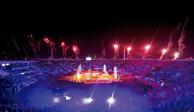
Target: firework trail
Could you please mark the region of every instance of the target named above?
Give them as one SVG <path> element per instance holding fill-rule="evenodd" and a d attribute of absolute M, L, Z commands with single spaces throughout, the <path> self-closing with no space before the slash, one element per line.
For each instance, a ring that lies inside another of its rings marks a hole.
<path fill-rule="evenodd" d="M 35 40 L 34 36 L 31 34 L 28 36 L 28 42 L 30 46 L 33 51 L 34 55 L 35 58 L 39 58 L 40 49 L 41 45 L 41 40 Z"/>
<path fill-rule="evenodd" d="M 34 58 L 35 57 L 37 56 L 37 51 L 38 53 L 37 48 L 38 46 L 35 39 L 34 38 L 34 37 L 31 33 L 28 37 L 29 41 L 28 39 L 28 42 L 30 46 L 33 51 Z"/>
<path fill-rule="evenodd" d="M 179 23 L 173 30 L 169 37 L 169 41 L 167 47 L 167 51 L 168 51 L 172 48 L 173 42 L 172 43 L 173 38 L 180 28 L 181 27 L 181 23 Z"/>
<path fill-rule="evenodd" d="M 12 35 L 11 35 L 14 47 L 15 47 L 18 53 L 22 52 L 21 51 L 21 50 L 17 42 L 16 41 L 15 37 Z"/>
<path fill-rule="evenodd" d="M 158 30 L 156 30 L 153 35 L 152 39 L 150 43 L 151 46 L 154 40 L 154 37 L 155 39 L 158 33 Z"/>
<path fill-rule="evenodd" d="M 157 35 L 158 34 L 158 30 L 156 28 L 156 31 L 155 31 L 149 44 L 149 46 L 152 46 L 152 44 L 154 40 L 154 39 Z M 148 54 L 148 50 L 145 50 L 144 54 L 142 58 L 144 59 Z"/>
<path fill-rule="evenodd" d="M 179 39 L 178 39 L 179 53 L 182 54 L 184 49 L 186 48 L 183 42 L 185 38 L 186 33 L 185 29 L 187 25 L 189 18 L 187 17 L 184 24 L 182 28 L 182 31 Z"/>
<path fill-rule="evenodd" d="M 135 36 L 130 43 L 129 45 L 132 47 L 133 47 L 133 44 L 136 39 Z"/>

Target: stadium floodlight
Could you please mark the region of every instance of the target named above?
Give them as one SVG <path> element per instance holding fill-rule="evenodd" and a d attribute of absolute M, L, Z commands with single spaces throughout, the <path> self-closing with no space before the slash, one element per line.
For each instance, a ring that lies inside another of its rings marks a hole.
<path fill-rule="evenodd" d="M 60 102 L 60 98 L 56 97 L 54 97 L 53 100 L 54 103 L 59 103 Z"/>
<path fill-rule="evenodd" d="M 84 104 L 89 104 L 93 102 L 94 100 L 90 97 L 88 98 L 83 98 L 83 100 L 82 100 Z"/>
<path fill-rule="evenodd" d="M 175 52 L 174 55 L 174 59 L 177 59 L 179 56 L 180 55 L 179 52 Z"/>

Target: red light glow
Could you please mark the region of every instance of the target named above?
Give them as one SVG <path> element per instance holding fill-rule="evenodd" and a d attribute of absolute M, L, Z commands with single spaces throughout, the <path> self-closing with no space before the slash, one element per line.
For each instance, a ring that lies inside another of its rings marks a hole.
<path fill-rule="evenodd" d="M 72 48 L 74 52 L 77 52 L 78 49 L 77 46 L 74 45 Z"/>
<path fill-rule="evenodd" d="M 114 49 L 118 49 L 119 48 L 118 44 L 115 44 L 113 45 Z"/>
<path fill-rule="evenodd" d="M 165 54 L 167 51 L 167 49 L 163 49 L 162 52 L 162 54 Z"/>
<path fill-rule="evenodd" d="M 150 45 L 146 45 L 145 48 L 145 50 L 149 50 L 151 46 Z"/>
<path fill-rule="evenodd" d="M 61 42 L 61 47 L 64 47 L 65 45 L 65 43 L 63 42 Z"/>
<path fill-rule="evenodd" d="M 132 48 L 130 45 L 128 48 L 127 46 L 127 51 L 130 52 Z"/>
<path fill-rule="evenodd" d="M 49 42 L 50 44 L 50 41 L 46 36 L 43 40 L 44 42 L 48 44 Z"/>
<path fill-rule="evenodd" d="M 174 55 L 174 59 L 177 59 L 179 56 L 179 52 L 175 52 Z"/>

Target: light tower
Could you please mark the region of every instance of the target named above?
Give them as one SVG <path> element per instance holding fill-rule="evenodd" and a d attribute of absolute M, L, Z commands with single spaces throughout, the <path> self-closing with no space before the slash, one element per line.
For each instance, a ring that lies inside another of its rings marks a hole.
<path fill-rule="evenodd" d="M 162 49 L 162 53 L 160 57 L 160 61 L 167 52 L 167 49 L 163 48 L 165 49 Z"/>
<path fill-rule="evenodd" d="M 77 45 L 73 45 L 72 47 L 73 51 L 75 54 L 75 58 L 77 59 L 78 58 L 79 50 L 78 46 Z"/>
<path fill-rule="evenodd" d="M 145 49 L 143 59 L 147 57 L 145 56 L 147 56 L 149 51 L 151 47 L 149 44 L 145 46 L 144 49 Z"/>
<path fill-rule="evenodd" d="M 131 53 L 130 53 L 132 49 L 132 48 L 133 47 L 129 46 L 125 49 L 127 49 L 127 57 L 129 58 Z"/>
<path fill-rule="evenodd" d="M 65 47 L 65 42 L 61 42 L 61 45 L 63 53 L 63 58 L 66 58 L 66 47 L 65 49 L 66 45 Z"/>
<path fill-rule="evenodd" d="M 114 53 L 114 58 L 115 60 L 118 56 L 118 52 L 119 46 L 116 42 L 114 45 L 113 43 Z"/>

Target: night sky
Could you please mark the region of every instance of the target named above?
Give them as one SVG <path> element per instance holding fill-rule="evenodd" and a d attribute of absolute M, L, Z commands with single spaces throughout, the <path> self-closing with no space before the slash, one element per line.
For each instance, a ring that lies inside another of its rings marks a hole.
<path fill-rule="evenodd" d="M 26 57 L 33 58 L 33 51 L 29 43 L 30 40 L 29 35 L 33 35 L 33 41 L 41 41 L 40 54 L 41 58 L 48 57 L 49 53 L 48 47 L 41 40 L 46 36 L 51 38 L 55 41 L 56 45 L 55 57 L 59 59 L 62 55 L 62 51 L 60 47 L 60 42 L 63 41 L 69 45 L 77 43 L 80 48 L 80 55 L 84 57 L 89 55 L 92 56 L 97 55 L 98 57 L 101 56 L 102 44 L 102 40 L 106 51 L 107 57 L 113 57 L 113 51 L 112 44 L 116 41 L 122 45 L 126 45 L 132 42 L 134 38 L 133 46 L 133 50 L 132 54 L 137 57 L 141 56 L 143 52 L 143 46 L 151 41 L 153 36 L 155 32 L 157 32 L 154 38 L 153 42 L 153 46 L 151 50 L 151 55 L 155 58 L 160 57 L 160 50 L 166 46 L 168 42 L 169 36 L 173 29 L 180 23 L 184 23 L 186 17 L 189 17 L 189 21 L 186 30 L 186 37 L 184 43 L 186 47 L 182 56 L 182 58 L 194 57 L 194 53 L 192 52 L 194 47 L 193 43 L 194 39 L 194 16 L 192 16 L 192 13 L 186 13 L 182 12 L 180 13 L 175 10 L 168 12 L 167 10 L 163 11 L 149 12 L 149 10 L 143 11 L 144 7 L 139 10 L 132 11 L 130 10 L 134 8 L 129 9 L 130 11 L 124 9 L 126 11 L 120 10 L 109 10 L 104 11 L 99 9 L 94 10 L 86 9 L 82 10 L 82 6 L 73 11 L 73 7 L 64 9 L 62 7 L 58 10 L 53 10 L 47 7 L 43 8 L 43 10 L 35 10 L 35 6 L 33 10 L 28 10 L 33 7 L 27 7 L 27 12 L 23 11 L 20 14 L 20 10 L 16 11 L 12 10 L 7 12 L 4 12 L 2 18 L 1 22 L 0 43 L 0 55 L 1 59 L 8 58 L 22 57 Z M 177 43 L 181 30 L 181 28 L 173 40 L 173 44 L 172 51 L 170 51 L 169 55 L 170 57 L 173 52 L 178 50 L 178 43 Z M 72 56 L 72 52 L 69 50 L 67 55 Z M 122 57 L 122 49 L 120 53 Z"/>

